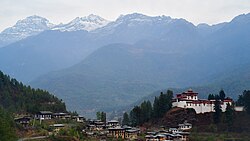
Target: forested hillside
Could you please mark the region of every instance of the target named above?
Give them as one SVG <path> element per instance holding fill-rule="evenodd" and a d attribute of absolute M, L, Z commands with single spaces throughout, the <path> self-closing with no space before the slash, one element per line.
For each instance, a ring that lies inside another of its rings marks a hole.
<path fill-rule="evenodd" d="M 29 86 L 26 86 L 19 82 L 15 79 L 11 78 L 7 75 L 0 71 L 0 106 L 9 111 L 9 112 L 20 113 L 35 113 L 42 110 L 49 110 L 55 112 L 62 112 L 66 111 L 66 107 L 64 103 L 64 102 L 48 92 L 40 89 L 34 89 Z"/>

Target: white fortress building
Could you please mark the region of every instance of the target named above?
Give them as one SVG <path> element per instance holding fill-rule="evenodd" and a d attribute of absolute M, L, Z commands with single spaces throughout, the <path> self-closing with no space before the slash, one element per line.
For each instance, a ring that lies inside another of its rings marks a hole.
<path fill-rule="evenodd" d="M 198 99 L 198 93 L 192 91 L 194 90 L 190 89 L 186 92 L 184 92 L 180 94 L 177 94 L 177 97 L 173 99 L 173 104 L 172 102 L 173 107 L 188 108 L 193 108 L 196 112 L 197 114 L 202 113 L 210 112 L 214 112 L 214 106 L 215 100 L 212 100 Z M 226 98 L 222 101 L 220 101 L 222 112 L 225 112 L 228 102 L 231 106 L 233 101 L 231 98 Z"/>

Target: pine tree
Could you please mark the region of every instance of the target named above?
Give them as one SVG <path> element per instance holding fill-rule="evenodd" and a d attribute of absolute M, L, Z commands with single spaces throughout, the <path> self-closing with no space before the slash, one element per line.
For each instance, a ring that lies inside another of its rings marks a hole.
<path fill-rule="evenodd" d="M 234 121 L 234 111 L 233 106 L 228 103 L 226 108 L 225 115 L 225 121 L 227 125 L 229 131 L 231 129 Z"/>
<path fill-rule="evenodd" d="M 209 94 L 208 96 L 208 100 L 214 100 L 215 98 L 213 94 Z"/>
<path fill-rule="evenodd" d="M 122 125 L 130 125 L 129 115 L 128 115 L 126 111 L 123 115 Z"/>
<path fill-rule="evenodd" d="M 11 117 L 9 113 L 7 113 L 4 109 L 3 110 L 1 106 L 0 109 L 0 141 L 13 141 L 17 140 L 16 137 L 16 136 L 13 129 L 15 128 L 14 125 L 14 121 L 12 117 Z"/>
<path fill-rule="evenodd" d="M 222 88 L 219 93 L 219 96 L 222 101 L 224 101 L 226 95 L 225 94 L 224 90 Z"/>
<path fill-rule="evenodd" d="M 215 111 L 213 115 L 213 120 L 215 124 L 216 124 L 220 123 L 221 119 L 222 110 L 221 109 L 221 103 L 220 98 L 217 94 L 215 97 L 214 107 L 214 111 Z"/>

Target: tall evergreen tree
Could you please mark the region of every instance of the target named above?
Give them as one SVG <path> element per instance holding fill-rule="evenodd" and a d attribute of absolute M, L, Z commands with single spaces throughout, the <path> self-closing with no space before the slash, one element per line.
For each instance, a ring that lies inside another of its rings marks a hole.
<path fill-rule="evenodd" d="M 159 115 L 160 111 L 159 98 L 157 97 L 155 97 L 153 105 L 153 117 L 155 118 L 159 118 L 160 116 Z"/>
<path fill-rule="evenodd" d="M 215 98 L 213 94 L 209 94 L 208 96 L 208 100 L 214 100 Z"/>
<path fill-rule="evenodd" d="M 219 93 L 219 96 L 222 101 L 224 100 L 226 95 L 223 89 L 221 89 Z"/>
<path fill-rule="evenodd" d="M 225 115 L 225 121 L 227 125 L 229 131 L 231 129 L 234 121 L 234 111 L 233 106 L 228 103 L 226 108 Z"/>
<path fill-rule="evenodd" d="M 221 104 L 220 97 L 217 95 L 215 95 L 214 110 L 215 112 L 213 114 L 213 120 L 215 124 L 216 124 L 220 123 L 221 119 L 222 110 L 221 109 Z"/>
<path fill-rule="evenodd" d="M 106 123 L 106 113 L 105 112 L 101 112 L 101 119 L 100 120 L 105 123 Z"/>
<path fill-rule="evenodd" d="M 130 117 L 131 125 L 134 126 L 141 125 L 142 124 L 141 115 L 141 108 L 139 106 L 135 106 L 130 113 Z"/>
<path fill-rule="evenodd" d="M 17 140 L 14 130 L 15 132 L 14 127 L 15 129 L 14 125 L 14 121 L 12 117 L 11 117 L 9 113 L 7 113 L 0 105 L 0 141 L 15 141 Z"/>
<path fill-rule="evenodd" d="M 250 114 L 250 90 L 246 91 L 246 89 L 243 93 L 243 97 L 244 107 L 247 113 Z"/>
<path fill-rule="evenodd" d="M 129 116 L 126 111 L 123 115 L 122 125 L 130 125 L 130 121 Z"/>

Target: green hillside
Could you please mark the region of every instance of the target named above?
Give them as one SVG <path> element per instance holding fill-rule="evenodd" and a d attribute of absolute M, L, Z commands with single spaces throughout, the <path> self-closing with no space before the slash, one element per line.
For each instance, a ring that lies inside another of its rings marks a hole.
<path fill-rule="evenodd" d="M 40 89 L 34 89 L 29 86 L 26 86 L 19 82 L 15 79 L 11 78 L 0 71 L 0 106 L 4 108 L 6 110 L 10 112 L 19 113 L 35 113 L 42 110 L 48 110 L 54 112 L 62 112 L 66 111 L 66 107 L 64 103 L 59 99 L 48 92 Z"/>

